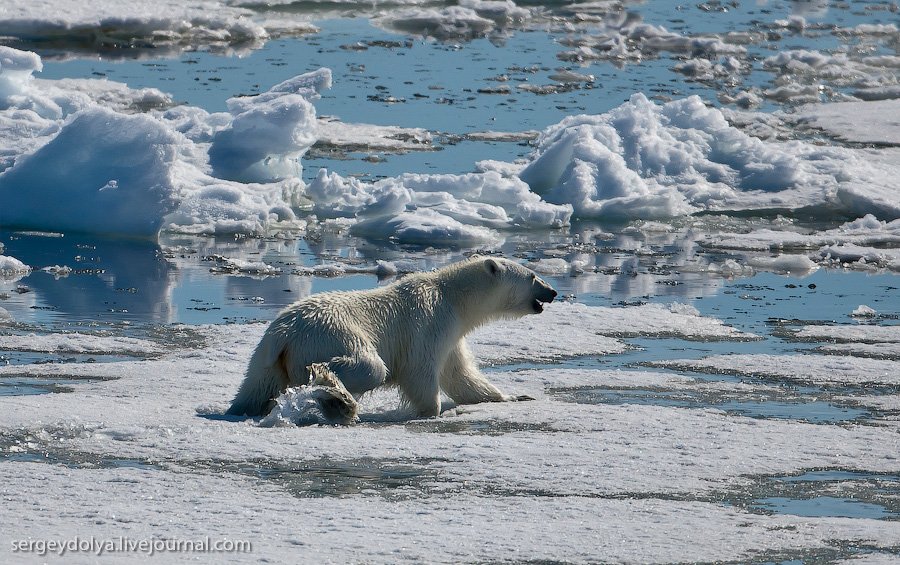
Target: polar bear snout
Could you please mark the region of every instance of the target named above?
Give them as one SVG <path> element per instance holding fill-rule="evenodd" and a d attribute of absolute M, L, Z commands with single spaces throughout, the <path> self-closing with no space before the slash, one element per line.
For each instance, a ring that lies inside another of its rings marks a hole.
<path fill-rule="evenodd" d="M 557 291 L 541 279 L 536 277 L 533 284 L 534 295 L 534 299 L 532 303 L 532 307 L 536 314 L 543 312 L 543 304 L 553 302 L 558 295 Z"/>

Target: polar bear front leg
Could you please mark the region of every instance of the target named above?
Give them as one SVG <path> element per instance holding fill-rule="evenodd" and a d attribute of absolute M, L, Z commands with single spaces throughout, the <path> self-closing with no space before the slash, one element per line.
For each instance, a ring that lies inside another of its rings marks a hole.
<path fill-rule="evenodd" d="M 419 417 L 428 418 L 440 416 L 441 406 L 439 376 L 433 364 L 426 363 L 409 371 L 406 379 L 401 375 L 397 382 L 402 392 L 405 400 L 416 412 Z"/>
<path fill-rule="evenodd" d="M 476 362 L 464 339 L 461 339 L 450 353 L 440 375 L 440 388 L 458 404 L 471 404 L 485 402 L 497 402 L 511 400 L 518 400 L 519 398 L 504 394 L 486 379 L 478 369 Z"/>
<path fill-rule="evenodd" d="M 384 384 L 387 378 L 388 371 L 384 362 L 376 352 L 363 351 L 353 355 L 334 357 L 327 362 L 327 368 L 333 372 L 349 392 L 357 397 Z"/>

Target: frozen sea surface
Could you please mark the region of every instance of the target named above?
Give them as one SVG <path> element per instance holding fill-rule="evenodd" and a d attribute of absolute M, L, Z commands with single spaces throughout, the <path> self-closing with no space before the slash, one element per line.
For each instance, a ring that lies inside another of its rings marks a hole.
<path fill-rule="evenodd" d="M 215 562 L 605 562 L 896 563 L 900 558 L 900 187 L 897 6 L 884 2 L 523 3 L 503 2 L 160 2 L 137 8 L 113 3 L 48 0 L 0 7 L 0 370 L 0 536 L 4 563 L 48 559 L 12 550 L 20 540 L 249 539 L 252 553 L 190 554 L 192 560 Z M 282 307 L 314 292 L 375 287 L 412 272 L 441 266 L 474 252 L 502 254 L 529 265 L 561 292 L 541 315 L 478 329 L 469 341 L 491 380 L 507 392 L 532 396 L 533 402 L 445 407 L 440 419 L 412 420 L 391 390 L 366 396 L 355 426 L 266 426 L 223 416 L 257 339 Z M 134 552 L 99 557 L 111 563 L 145 560 Z M 182 563 L 186 554 L 163 553 L 156 560 Z"/>

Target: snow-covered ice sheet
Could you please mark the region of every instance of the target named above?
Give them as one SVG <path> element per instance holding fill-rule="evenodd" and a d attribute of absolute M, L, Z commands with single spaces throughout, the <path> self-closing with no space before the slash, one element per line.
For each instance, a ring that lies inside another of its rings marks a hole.
<path fill-rule="evenodd" d="M 218 563 L 294 559 L 336 564 L 359 560 L 374 563 L 422 562 L 455 563 L 487 559 L 500 561 L 515 558 L 654 562 L 709 561 L 754 555 L 759 550 L 827 548 L 833 540 L 863 540 L 879 548 L 897 545 L 897 532 L 888 521 L 758 516 L 709 503 L 654 500 L 613 500 L 577 497 L 545 498 L 523 497 L 488 498 L 466 494 L 393 501 L 363 496 L 294 499 L 277 489 L 260 485 L 259 481 L 231 473 L 199 474 L 132 469 L 81 469 L 25 463 L 0 465 L 4 497 L 8 502 L 0 511 L 6 524 L 17 524 L 25 531 L 53 531 L 61 540 L 77 536 L 104 539 L 125 535 L 132 539 L 152 538 L 201 539 L 205 536 L 252 541 L 252 553 L 192 555 L 195 560 Z M 114 554 L 109 557 L 117 562 L 145 562 L 145 555 Z M 25 516 L 9 510 L 31 505 L 36 497 L 42 502 Z M 19 536 L 4 528 L 2 542 L 7 546 Z M 153 497 L 153 505 L 135 505 L 134 500 Z M 155 556 L 166 561 L 184 557 L 178 554 Z M 497 515 L 516 527 L 498 526 Z M 429 543 L 408 543 L 412 539 L 428 539 Z M 304 517 L 304 528 L 296 525 L 298 516 Z M 701 541 L 695 534 L 704 531 Z"/>
<path fill-rule="evenodd" d="M 436 420 L 391 421 L 398 399 L 388 391 L 363 398 L 359 425 L 264 428 L 255 421 L 220 417 L 240 381 L 247 359 L 266 327 L 262 324 L 198 327 L 204 345 L 169 345 L 158 358 L 97 364 L 63 363 L 0 368 L 0 377 L 96 377 L 97 381 L 72 380 L 73 393 L 0 398 L 0 441 L 4 499 L 0 517 L 29 531 L 53 531 L 56 535 L 158 537 L 226 536 L 254 541 L 254 559 L 298 554 L 328 562 L 360 559 L 377 562 L 526 558 L 530 559 L 678 561 L 743 559 L 762 551 L 796 551 L 864 538 L 875 548 L 898 544 L 894 522 L 762 515 L 716 503 L 726 492 L 741 497 L 751 476 L 798 473 L 811 468 L 847 468 L 876 472 L 895 472 L 898 438 L 892 429 L 865 425 L 828 426 L 731 416 L 719 410 L 630 405 L 577 404 L 556 399 L 550 389 L 591 386 L 693 389 L 704 387 L 748 393 L 761 387 L 736 383 L 705 384 L 679 375 L 646 372 L 544 368 L 518 372 L 490 372 L 489 378 L 509 393 L 533 395 L 536 401 L 455 407 Z M 736 339 L 749 337 L 681 305 L 598 308 L 562 303 L 518 322 L 500 322 L 488 327 L 496 349 L 532 355 L 544 334 L 562 337 L 573 324 L 590 332 L 623 336 L 657 327 L 657 334 Z M 400 488 L 385 488 L 377 477 L 395 466 L 405 478 Z M 438 544 L 410 544 L 402 540 L 423 539 L 440 523 L 460 524 L 443 530 Z M 343 497 L 339 486 L 316 488 L 317 474 L 351 482 Z M 576 340 L 557 339 L 561 355 L 583 354 Z M 500 514 L 518 524 L 512 537 L 496 528 Z M 3 532 L 5 545 L 18 536 L 18 527 Z M 297 515 L 306 516 L 307 528 L 294 528 Z M 241 555 L 216 554 L 216 560 L 241 559 Z M 35 346 L 53 340 L 35 335 Z M 133 504 L 142 495 L 154 503 Z"/>
<path fill-rule="evenodd" d="M 824 131 L 845 141 L 881 145 L 900 145 L 900 99 L 869 102 L 850 102 L 810 105 L 799 108 L 791 118 L 801 123 Z"/>

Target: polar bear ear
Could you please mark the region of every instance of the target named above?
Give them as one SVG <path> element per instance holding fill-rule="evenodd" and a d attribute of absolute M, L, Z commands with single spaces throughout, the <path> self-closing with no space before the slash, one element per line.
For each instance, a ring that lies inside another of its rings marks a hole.
<path fill-rule="evenodd" d="M 495 276 L 500 272 L 501 268 L 500 264 L 492 258 L 486 258 L 484 263 L 485 268 L 490 275 Z"/>

